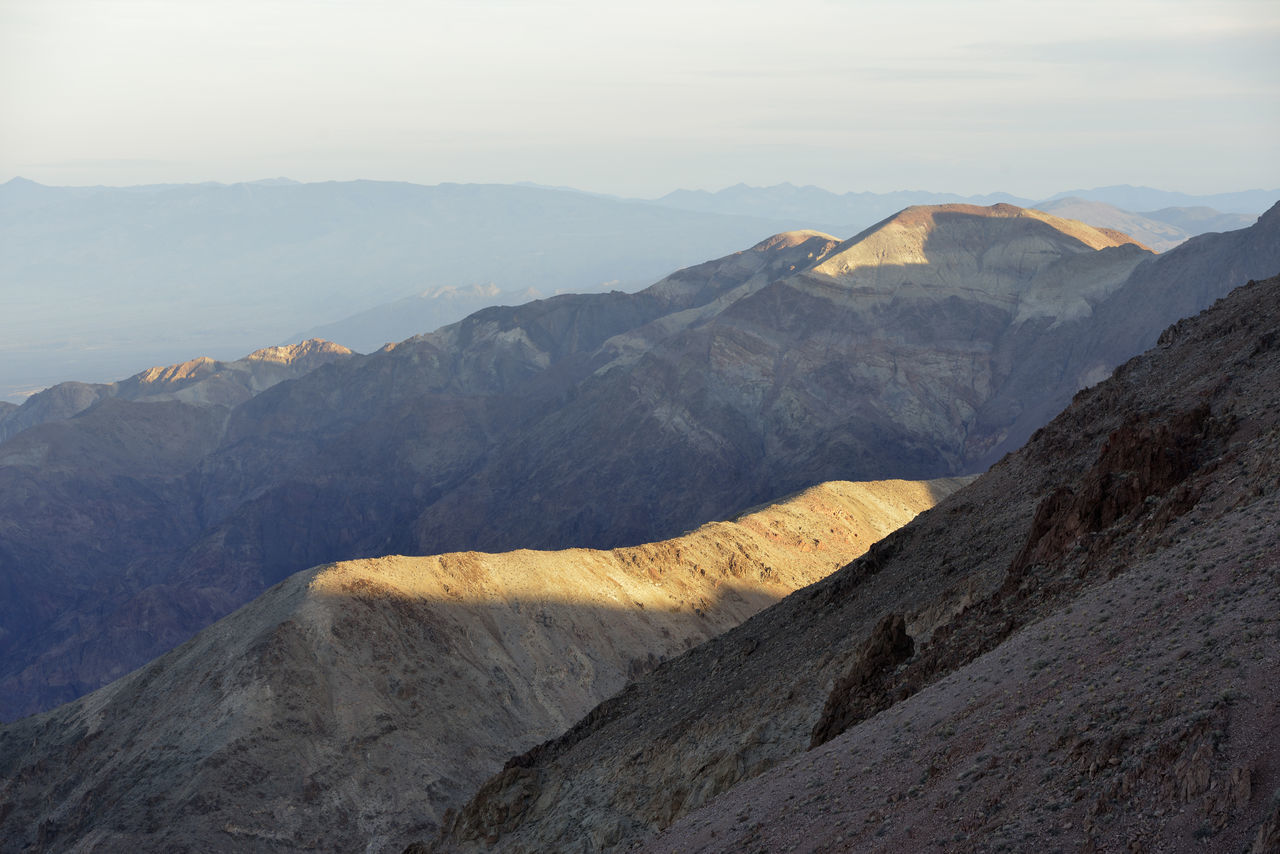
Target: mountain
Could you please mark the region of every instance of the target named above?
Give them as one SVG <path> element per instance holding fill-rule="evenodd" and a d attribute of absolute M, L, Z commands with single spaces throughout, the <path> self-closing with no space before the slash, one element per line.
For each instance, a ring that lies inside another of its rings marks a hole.
<path fill-rule="evenodd" d="M 73 418 L 37 425 L 0 444 L 0 660 L 0 719 L 9 719 L 70 700 L 145 663 L 295 571 L 329 561 L 397 552 L 428 554 L 449 550 L 422 546 L 412 537 L 412 519 L 426 499 L 442 495 L 469 472 L 503 434 L 518 433 L 527 409 L 554 406 L 566 387 L 558 372 L 589 373 L 586 356 L 617 332 L 713 299 L 722 290 L 774 278 L 807 258 L 810 247 L 773 244 L 679 276 L 640 294 L 569 295 L 515 309 L 490 309 L 433 336 L 315 372 L 316 382 L 289 393 L 286 382 L 264 393 L 286 392 L 259 408 L 197 406 L 178 400 L 143 403 L 111 398 Z M 540 540 L 516 545 L 581 546 L 547 519 Z M 465 548 L 494 548 L 473 530 L 465 532 Z M 556 356 L 556 371 L 547 371 L 552 355 L 522 344 L 531 336 Z M 509 327 L 518 319 L 519 334 L 499 334 L 496 317 Z M 507 490 L 514 504 L 525 502 L 515 486 Z"/>
<path fill-rule="evenodd" d="M 474 312 L 491 305 L 518 305 L 546 296 L 533 288 L 503 291 L 491 282 L 485 285 L 433 288 L 412 296 L 374 307 L 345 318 L 318 326 L 294 336 L 289 340 L 304 340 L 315 338 L 344 341 L 359 352 L 371 352 L 391 343 L 450 324 Z"/>
<path fill-rule="evenodd" d="M 960 482 L 908 483 L 828 483 L 730 522 L 716 522 L 673 540 L 604 552 L 583 550 L 381 558 L 322 566 L 294 575 L 167 655 L 80 700 L 0 730 L 0 851 L 53 850 L 399 850 L 418 833 L 434 832 L 445 810 L 458 806 L 508 756 L 561 732 L 625 682 L 828 573 L 956 488 Z"/>
<path fill-rule="evenodd" d="M 1280 765 L 1280 617 L 1275 605 L 1280 549 L 1280 276 L 1239 288 L 1208 311 L 1169 327 L 1154 349 L 1085 391 L 1017 452 L 843 569 L 633 682 L 564 734 L 508 761 L 450 821 L 446 836 L 408 849 L 452 851 L 770 851 L 1019 850 L 1053 845 L 1071 850 L 1274 851 L 1280 836 L 1277 769 Z"/>
<path fill-rule="evenodd" d="M 594 291 L 642 286 L 679 267 L 729 252 L 791 226 L 780 219 L 698 213 L 565 191 L 498 185 L 421 185 L 366 181 L 300 184 L 284 181 L 139 187 L 49 187 L 16 178 L 0 186 L 0 278 L 6 299 L 0 327 L 5 356 L 0 362 L 0 397 L 13 398 L 68 379 L 106 381 L 129 375 L 141 365 L 174 363 L 198 351 L 225 360 L 309 328 L 428 290 L 493 282 L 501 291 Z M 473 307 L 461 304 L 440 323 L 459 320 Z"/>
<path fill-rule="evenodd" d="M 662 539 L 829 479 L 937 478 L 980 471 L 1022 443 L 1085 386 L 1098 381 L 1177 318 L 1197 310 L 1239 282 L 1280 269 L 1280 209 L 1242 231 L 1198 238 L 1156 257 L 1121 235 L 1012 206 L 911 208 L 844 242 L 812 231 L 782 234 L 742 252 L 680 271 L 638 293 L 565 295 L 510 308 L 495 307 L 365 357 L 348 358 L 268 389 L 227 412 L 183 403 L 103 402 L 71 419 L 35 426 L 0 445 L 0 717 L 10 719 L 64 702 L 129 672 L 296 571 L 324 562 L 389 554 L 584 546 L 607 548 Z"/>
<path fill-rule="evenodd" d="M 1152 211 L 1163 208 L 1186 207 L 1207 207 L 1230 213 L 1252 215 L 1257 215 L 1271 207 L 1280 195 L 1279 189 L 1265 190 L 1259 189 L 1228 193 L 1193 195 L 1128 185 L 1116 185 L 1106 187 L 1072 190 L 1056 194 L 1045 201 L 1052 201 L 1069 197 L 1101 202 L 1130 211 Z"/>
<path fill-rule="evenodd" d="M 199 405 L 232 407 L 284 380 L 296 378 L 320 366 L 352 355 L 352 351 L 328 341 L 310 339 L 297 344 L 260 349 L 239 360 L 224 362 L 204 357 L 165 367 L 154 367 L 119 382 L 104 384 L 64 382 L 31 396 L 19 407 L 0 409 L 0 442 L 28 428 L 51 421 L 70 418 L 102 400 L 116 398 L 132 401 L 177 401 Z"/>

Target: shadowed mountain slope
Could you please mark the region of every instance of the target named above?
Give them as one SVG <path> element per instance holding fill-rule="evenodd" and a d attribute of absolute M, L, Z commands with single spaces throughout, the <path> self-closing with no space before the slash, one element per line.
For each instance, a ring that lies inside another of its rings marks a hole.
<path fill-rule="evenodd" d="M 928 478 L 976 471 L 1022 442 L 1081 387 L 1097 380 L 1172 319 L 1163 313 L 1225 292 L 1244 277 L 1273 274 L 1280 218 L 1274 210 L 1250 229 L 1193 241 L 1158 258 L 1114 233 L 1007 206 L 909 209 L 846 242 L 815 232 L 785 233 L 735 255 L 679 271 L 642 292 L 563 296 L 515 307 L 485 309 L 452 326 L 275 386 L 235 407 L 225 421 L 172 438 L 174 467 L 145 462 L 105 478 L 92 454 L 121 455 L 100 438 L 125 427 L 142 435 L 156 411 L 128 402 L 27 431 L 0 446 L 0 495 L 13 496 L 0 544 L 0 577 L 16 592 L 1 622 L 0 716 L 11 717 L 69 699 L 141 663 L 295 571 L 336 559 L 479 549 L 609 547 L 657 539 L 830 479 Z M 84 452 L 52 470 L 37 465 L 46 434 Z M 1135 307 L 1129 294 L 1134 282 L 1169 283 L 1168 292 Z M 1179 279 L 1178 257 L 1205 269 L 1204 278 Z"/>
<path fill-rule="evenodd" d="M 71 704 L 0 730 L 0 851 L 57 850 L 399 850 L 417 833 L 434 832 L 445 809 L 457 806 L 510 755 L 560 732 L 631 679 L 831 571 L 959 486 L 957 481 L 828 483 L 730 522 L 712 523 L 674 540 L 609 551 L 464 553 L 427 557 L 387 557 L 325 566 L 297 574 L 157 661 Z"/>
<path fill-rule="evenodd" d="M 1210 836 L 1218 850 L 1241 850 L 1265 831 L 1280 775 L 1275 732 L 1280 652 L 1276 575 L 1280 570 L 1280 278 L 1243 287 L 1202 315 L 1172 326 L 1155 349 L 1080 396 L 1025 447 L 845 568 L 634 683 L 564 735 L 510 761 L 459 814 L 440 850 L 604 850 L 627 847 L 671 826 L 653 850 L 821 850 L 1020 849 L 1052 839 L 1071 849 L 1118 850 L 1136 838 L 1148 850 L 1199 850 Z"/>
<path fill-rule="evenodd" d="M 1203 850 L 1274 850 L 1279 787 L 1280 587 L 1280 277 L 1240 288 L 1208 311 L 1170 327 L 1153 351 L 1124 365 L 1112 378 L 1083 392 L 1022 449 L 848 566 L 628 686 L 564 735 L 509 761 L 456 816 L 439 850 L 614 850 L 645 843 L 657 851 L 776 851 L 1017 850 L 1052 843 L 1070 850 Z"/>

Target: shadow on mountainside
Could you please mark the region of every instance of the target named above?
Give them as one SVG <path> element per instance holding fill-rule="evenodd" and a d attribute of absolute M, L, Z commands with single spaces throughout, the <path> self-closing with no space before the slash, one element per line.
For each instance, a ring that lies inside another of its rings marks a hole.
<path fill-rule="evenodd" d="M 1066 411 L 983 476 L 833 575 L 659 669 L 596 709 L 567 733 L 511 761 L 451 821 L 437 848 L 449 851 L 631 848 L 682 821 L 657 850 L 785 850 L 794 844 L 841 851 L 913 849 L 923 843 L 1016 849 L 1060 834 L 1072 847 L 1113 849 L 1141 837 L 1155 850 L 1196 850 L 1206 838 L 1228 851 L 1243 848 L 1258 833 L 1280 779 L 1272 731 L 1276 718 L 1278 503 L 1280 496 L 1280 316 L 1280 278 L 1241 287 L 1207 312 L 1166 329 L 1155 350 L 1120 367 L 1110 380 L 1079 393 Z"/>
<path fill-rule="evenodd" d="M 534 593 L 503 601 L 457 588 L 453 598 L 432 601 L 408 595 L 380 578 L 374 566 L 300 573 L 148 665 L 75 702 L 0 729 L 0 852 L 21 852 L 71 848 L 81 844 L 144 851 L 205 850 L 267 851 L 315 849 L 397 851 L 417 836 L 434 835 L 446 810 L 457 807 L 507 759 L 563 731 L 603 700 L 664 662 L 778 600 L 752 583 L 728 580 L 706 595 L 681 603 L 630 600 L 615 606 Z"/>

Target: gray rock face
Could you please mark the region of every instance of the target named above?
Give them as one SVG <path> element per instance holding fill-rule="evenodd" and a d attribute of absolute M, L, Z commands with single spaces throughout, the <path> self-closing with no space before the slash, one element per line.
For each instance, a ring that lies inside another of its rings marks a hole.
<path fill-rule="evenodd" d="M 659 539 L 824 480 L 946 476 L 979 470 L 1026 439 L 1082 386 L 1101 378 L 1170 323 L 1246 279 L 1274 272 L 1279 214 L 1273 211 L 1248 230 L 1196 239 L 1156 259 L 1117 234 L 1011 206 L 910 209 L 845 242 L 812 231 L 784 234 L 739 253 L 678 272 L 638 294 L 570 295 L 478 312 L 461 322 L 365 357 L 345 359 L 258 394 L 231 409 L 111 400 L 62 422 L 40 425 L 0 445 L 0 494 L 6 502 L 0 545 L 0 582 L 10 594 L 0 602 L 0 717 L 10 718 L 63 702 L 135 667 L 299 569 L 337 559 L 387 554 L 566 546 L 610 547 Z M 1178 279 L 1184 262 L 1205 272 Z M 1148 291 L 1167 281 L 1158 300 Z M 146 449 L 148 435 L 164 452 Z"/>

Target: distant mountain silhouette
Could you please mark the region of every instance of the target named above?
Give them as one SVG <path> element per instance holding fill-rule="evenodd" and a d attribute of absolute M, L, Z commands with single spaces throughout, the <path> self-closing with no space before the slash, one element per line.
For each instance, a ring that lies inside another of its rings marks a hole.
<path fill-rule="evenodd" d="M 1102 202 L 1130 211 L 1147 211 L 1175 207 L 1207 207 L 1229 213 L 1257 215 L 1270 208 L 1280 196 L 1280 189 L 1258 189 L 1229 193 L 1195 195 L 1127 185 L 1116 185 L 1101 188 L 1071 190 L 1055 194 L 1048 201 L 1071 197 Z"/>
<path fill-rule="evenodd" d="M 783 217 L 789 220 L 792 228 L 811 228 L 839 233 L 855 232 L 908 206 L 953 203 L 987 205 L 999 203 L 1029 205 L 1032 200 L 1004 193 L 964 195 L 926 191 L 902 191 L 886 193 L 860 192 L 834 193 L 815 186 L 797 186 L 787 183 L 764 187 L 752 187 L 742 183 L 714 192 L 699 190 L 676 190 L 657 199 L 656 203 L 680 209 L 711 213 L 739 212 L 759 216 Z"/>

